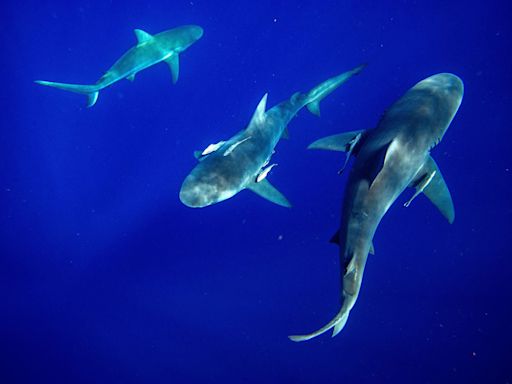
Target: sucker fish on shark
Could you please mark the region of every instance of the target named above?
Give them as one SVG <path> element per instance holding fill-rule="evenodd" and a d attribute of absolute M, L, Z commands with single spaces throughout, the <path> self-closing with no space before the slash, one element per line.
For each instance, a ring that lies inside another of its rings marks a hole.
<path fill-rule="evenodd" d="M 110 69 L 93 85 L 85 85 L 61 83 L 39 80 L 35 81 L 36 83 L 64 90 L 87 95 L 88 97 L 88 107 L 92 106 L 96 103 L 99 93 L 99 91 L 122 79 L 134 80 L 136 74 L 140 71 L 161 62 L 166 62 L 169 66 L 171 71 L 173 84 L 177 82 L 179 74 L 179 54 L 185 50 L 191 45 L 202 37 L 204 31 L 201 27 L 194 25 L 187 25 L 172 29 L 153 35 L 139 29 L 135 29 L 134 32 L 138 40 L 138 44 L 130 49 L 118 59 Z"/>
<path fill-rule="evenodd" d="M 312 113 L 319 115 L 319 102 L 354 75 L 359 73 L 366 65 L 360 65 L 354 69 L 327 80 L 316 87 L 306 94 L 297 92 L 288 100 L 284 101 L 266 111 L 267 93 L 260 101 L 247 127 L 227 140 L 211 144 L 204 151 L 196 151 L 195 156 L 200 161 L 185 179 L 182 185 L 179 196 L 184 205 L 196 208 L 205 207 L 225 200 L 232 197 L 244 189 L 249 189 L 264 198 L 276 204 L 286 207 L 291 206 L 285 196 L 269 183 L 266 177 L 274 165 L 265 168 L 269 163 L 275 148 L 280 139 L 287 136 L 287 125 L 300 109 L 306 106 Z"/>
<path fill-rule="evenodd" d="M 341 151 L 347 151 L 356 158 L 349 177 L 344 197 L 340 230 L 335 235 L 331 241 L 340 245 L 340 265 L 342 269 L 342 289 L 343 303 L 340 311 L 328 324 L 316 331 L 308 334 L 288 337 L 297 342 L 311 339 L 333 328 L 332 337 L 336 336 L 344 327 L 358 297 L 368 254 L 371 250 L 373 237 L 382 218 L 393 203 L 407 187 L 415 188 L 416 192 L 410 200 L 405 203 L 407 207 L 418 194 L 423 193 L 440 211 L 451 224 L 454 219 L 454 209 L 451 196 L 439 169 L 430 154 L 430 150 L 439 143 L 449 126 L 461 103 L 464 90 L 462 80 L 451 73 L 440 73 L 424 79 L 411 88 L 386 111 L 375 129 L 364 131 L 356 131 L 326 137 L 311 144 L 308 148 Z"/>

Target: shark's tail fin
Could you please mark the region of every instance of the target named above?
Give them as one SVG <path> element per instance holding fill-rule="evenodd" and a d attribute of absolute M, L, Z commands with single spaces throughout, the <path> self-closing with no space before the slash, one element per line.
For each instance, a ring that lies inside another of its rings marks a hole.
<path fill-rule="evenodd" d="M 338 313 L 328 324 L 316 331 L 308 334 L 289 336 L 290 340 L 297 342 L 309 340 L 333 329 L 332 337 L 336 336 L 345 326 L 349 315 L 357 300 L 359 293 L 368 253 L 368 249 L 364 251 L 356 254 L 351 257 L 345 267 L 345 273 L 343 277 L 343 302 L 342 307 Z"/>
<path fill-rule="evenodd" d="M 314 114 L 318 116 L 320 115 L 320 102 L 328 95 L 345 82 L 354 75 L 360 73 L 366 66 L 366 64 L 362 64 L 357 67 L 349 71 L 343 73 L 337 76 L 331 78 L 325 81 L 314 88 L 307 94 L 306 101 L 306 105 L 309 111 Z"/>
<path fill-rule="evenodd" d="M 296 335 L 288 336 L 291 341 L 297 342 L 306 341 L 316 337 L 334 328 L 333 332 L 332 337 L 336 336 L 344 327 L 347 321 L 350 311 L 350 310 L 343 305 L 342 308 L 334 318 L 327 324 L 323 327 L 311 333 L 303 335 Z"/>
<path fill-rule="evenodd" d="M 92 106 L 96 103 L 99 94 L 100 86 L 96 85 L 84 85 L 61 83 L 37 80 L 36 83 L 39 84 L 56 88 L 77 93 L 84 94 L 88 96 L 88 107 Z"/>

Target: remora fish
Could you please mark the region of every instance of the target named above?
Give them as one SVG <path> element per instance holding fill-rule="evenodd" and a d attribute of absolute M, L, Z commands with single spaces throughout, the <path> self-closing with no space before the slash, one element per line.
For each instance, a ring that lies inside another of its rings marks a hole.
<path fill-rule="evenodd" d="M 205 207 L 225 200 L 235 195 L 243 189 L 249 189 L 272 202 L 282 206 L 289 207 L 290 203 L 280 192 L 269 183 L 266 177 L 270 169 L 266 168 L 269 163 L 275 147 L 280 139 L 287 136 L 286 128 L 289 122 L 302 107 L 306 106 L 312 113 L 319 115 L 319 102 L 355 74 L 359 73 L 363 69 L 364 64 L 354 69 L 332 78 L 317 86 L 307 94 L 295 93 L 290 99 L 283 102 L 266 111 L 267 93 L 260 101 L 247 128 L 239 132 L 228 140 L 209 145 L 203 152 L 197 150 L 195 154 L 199 161 L 197 165 L 185 179 L 180 190 L 180 200 L 189 207 Z"/>
<path fill-rule="evenodd" d="M 153 35 L 139 29 L 135 29 L 134 32 L 138 40 L 138 44 L 130 49 L 119 59 L 114 64 L 94 85 L 83 85 L 52 82 L 39 80 L 34 82 L 39 84 L 57 88 L 68 91 L 84 94 L 88 96 L 88 107 L 93 106 L 96 102 L 98 97 L 99 91 L 116 82 L 124 78 L 133 81 L 138 72 L 163 61 L 169 65 L 171 71 L 173 83 L 177 82 L 179 74 L 179 54 L 185 50 L 196 41 L 202 37 L 204 31 L 201 27 L 194 25 L 187 25 L 172 29 Z"/>
<path fill-rule="evenodd" d="M 420 193 L 424 193 L 446 218 L 451 224 L 454 219 L 454 209 L 450 193 L 436 164 L 430 155 L 430 150 L 440 141 L 461 104 L 463 93 L 463 83 L 456 75 L 441 72 L 418 83 L 403 95 L 384 115 L 375 129 L 366 132 L 362 131 L 351 132 L 327 137 L 312 143 L 308 148 L 344 151 L 358 156 L 349 177 L 343 203 L 341 227 L 331 241 L 339 244 L 343 279 L 342 285 L 343 299 L 342 308 L 332 321 L 317 331 L 306 335 L 288 336 L 292 341 L 302 341 L 311 339 L 333 328 L 333 337 L 342 330 L 358 297 L 368 253 L 372 251 L 372 239 L 379 223 L 391 205 L 407 187 L 415 188 L 416 192 L 406 206 Z"/>

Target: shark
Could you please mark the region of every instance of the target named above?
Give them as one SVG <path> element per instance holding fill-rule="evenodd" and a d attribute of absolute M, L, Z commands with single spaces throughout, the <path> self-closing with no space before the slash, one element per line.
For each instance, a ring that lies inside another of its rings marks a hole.
<path fill-rule="evenodd" d="M 201 38 L 203 34 L 203 30 L 200 26 L 194 25 L 185 25 L 153 35 L 140 29 L 134 30 L 138 43 L 121 56 L 103 76 L 94 85 L 86 85 L 62 83 L 39 80 L 34 81 L 39 84 L 86 95 L 88 98 L 88 107 L 92 107 L 98 99 L 99 91 L 122 79 L 134 80 L 137 73 L 145 69 L 161 62 L 167 63 L 170 67 L 173 83 L 177 82 L 179 75 L 179 55 L 194 43 Z"/>
<path fill-rule="evenodd" d="M 340 262 L 342 278 L 342 306 L 338 313 L 327 325 L 309 334 L 289 336 L 292 341 L 298 342 L 311 339 L 333 329 L 332 337 L 336 336 L 344 327 L 358 297 L 368 254 L 374 252 L 372 241 L 377 228 L 384 215 L 406 188 L 415 188 L 415 193 L 403 204 L 408 207 L 414 199 L 421 194 L 425 195 L 439 210 L 450 223 L 454 222 L 455 213 L 451 195 L 437 164 L 431 156 L 430 151 L 440 142 L 459 108 L 463 98 L 464 88 L 462 80 L 454 74 L 446 73 L 439 73 L 422 80 L 412 87 L 385 112 L 374 129 L 348 132 L 319 139 L 310 145 L 309 149 L 317 149 L 343 151 L 347 153 L 341 172 L 352 155 L 356 157 L 348 179 L 342 206 L 342 216 L 340 228 L 330 240 L 340 246 Z"/>
<path fill-rule="evenodd" d="M 285 207 L 291 207 L 290 203 L 285 196 L 268 181 L 267 177 L 277 164 L 271 162 L 271 158 L 280 139 L 288 137 L 287 127 L 291 119 L 297 114 L 299 110 L 306 106 L 309 111 L 316 115 L 320 116 L 320 101 L 364 68 L 364 64 L 325 81 L 307 93 L 296 92 L 291 98 L 278 104 L 267 110 L 267 92 L 261 99 L 247 127 L 228 139 L 209 145 L 202 151 L 196 151 L 195 155 L 199 162 L 184 180 L 179 195 L 181 202 L 188 207 L 201 208 L 229 199 L 245 189 L 249 189 L 264 198 L 278 205 Z"/>

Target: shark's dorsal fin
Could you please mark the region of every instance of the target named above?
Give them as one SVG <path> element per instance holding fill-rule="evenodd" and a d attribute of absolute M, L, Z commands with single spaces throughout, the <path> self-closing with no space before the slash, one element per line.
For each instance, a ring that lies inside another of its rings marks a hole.
<path fill-rule="evenodd" d="M 382 145 L 379 149 L 375 150 L 371 157 L 367 162 L 369 167 L 367 176 L 369 184 L 369 189 L 371 189 L 373 184 L 379 179 L 379 175 L 385 165 L 388 155 L 392 154 L 397 144 L 393 141 L 389 142 L 389 143 Z"/>
<path fill-rule="evenodd" d="M 266 178 L 257 183 L 255 182 L 248 185 L 246 188 L 254 192 L 260 196 L 278 205 L 289 208 L 291 207 L 291 205 L 284 195 L 273 186 L 270 183 Z"/>
<path fill-rule="evenodd" d="M 135 29 L 134 32 L 138 41 L 138 44 L 142 44 L 153 39 L 153 36 L 146 32 L 140 29 Z"/>
<path fill-rule="evenodd" d="M 179 74 L 179 54 L 174 52 L 164 61 L 168 64 L 171 71 L 172 79 L 174 85 L 178 80 Z"/>
<path fill-rule="evenodd" d="M 291 96 L 290 101 L 293 103 L 297 103 L 302 95 L 302 93 L 300 92 L 296 92 Z"/>
<path fill-rule="evenodd" d="M 264 122 L 265 118 L 266 105 L 268 94 L 269 93 L 265 93 L 265 94 L 260 101 L 253 115 L 249 124 L 249 126 L 256 125 L 260 125 Z"/>
<path fill-rule="evenodd" d="M 440 211 L 447 220 L 451 223 L 454 221 L 455 214 L 454 207 L 450 192 L 438 167 L 433 158 L 430 155 L 409 186 L 418 190 L 421 188 L 421 193 L 422 191 Z"/>

